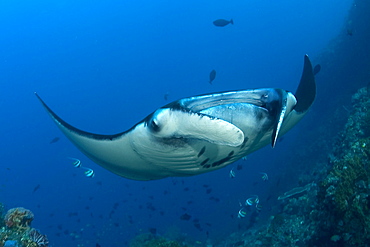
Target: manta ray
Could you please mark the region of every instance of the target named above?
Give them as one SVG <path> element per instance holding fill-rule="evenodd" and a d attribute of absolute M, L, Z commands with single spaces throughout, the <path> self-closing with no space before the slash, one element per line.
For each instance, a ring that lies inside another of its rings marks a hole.
<path fill-rule="evenodd" d="M 69 140 L 88 157 L 97 164 L 118 175 L 132 180 L 152 180 L 178 176 L 190 176 L 204 173 L 220 169 L 271 143 L 274 148 L 277 139 L 288 131 L 302 119 L 312 105 L 316 95 L 316 86 L 311 62 L 305 54 L 303 71 L 299 85 L 295 93 L 276 88 L 266 88 L 230 91 L 195 96 L 181 99 L 168 104 L 156 110 L 128 130 L 117 134 L 107 135 L 89 133 L 72 126 L 54 113 L 44 101 L 35 93 L 52 119 Z"/>

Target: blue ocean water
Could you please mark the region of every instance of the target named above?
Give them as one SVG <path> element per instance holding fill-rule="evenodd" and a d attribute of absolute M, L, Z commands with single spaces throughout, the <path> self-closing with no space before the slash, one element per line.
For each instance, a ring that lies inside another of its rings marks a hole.
<path fill-rule="evenodd" d="M 219 91 L 265 87 L 277 87 L 294 91 L 300 79 L 304 54 L 309 54 L 314 63 L 327 46 L 343 29 L 352 0 L 274 1 L 208 1 L 65 1 L 0 1 L 0 24 L 2 32 L 0 36 L 1 134 L 0 200 L 8 208 L 21 206 L 32 210 L 35 215 L 33 226 L 48 235 L 52 246 L 95 246 L 96 242 L 103 246 L 126 246 L 133 237 L 155 228 L 158 234 L 171 237 L 181 235 L 188 239 L 204 243 L 208 240 L 215 243 L 241 228 L 248 228 L 253 222 L 236 219 L 240 203 L 252 195 L 259 195 L 263 209 L 258 218 L 268 218 L 276 201 L 276 184 L 289 183 L 278 178 L 284 164 L 274 162 L 282 152 L 289 152 L 283 141 L 274 149 L 267 147 L 228 167 L 214 172 L 188 178 L 171 178 L 147 182 L 132 181 L 113 174 L 90 161 L 67 140 L 52 122 L 34 95 L 35 90 L 65 120 L 78 128 L 95 133 L 110 134 L 124 131 L 164 104 L 183 97 Z M 67 157 L 76 157 L 97 173 L 93 179 L 85 177 L 81 171 L 75 168 Z M 218 18 L 233 19 L 235 24 L 217 28 L 211 23 Z M 235 179 L 228 178 L 230 169 L 242 164 L 243 170 L 238 170 Z M 208 83 L 209 73 L 214 68 L 218 73 L 212 85 Z M 270 180 L 262 181 L 260 172 L 268 172 Z M 179 219 L 185 213 L 192 216 L 189 221 Z M 56 137 L 61 138 L 56 143 L 49 144 Z M 298 125 L 294 131 L 300 131 Z M 168 101 L 163 97 L 168 94 Z"/>

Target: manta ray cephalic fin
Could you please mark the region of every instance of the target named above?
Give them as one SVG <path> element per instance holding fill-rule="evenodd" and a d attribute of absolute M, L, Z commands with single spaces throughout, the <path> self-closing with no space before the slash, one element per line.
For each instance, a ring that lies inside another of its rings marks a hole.
<path fill-rule="evenodd" d="M 163 108 L 156 111 L 148 122 L 148 127 L 151 128 L 153 135 L 162 138 L 190 138 L 204 140 L 218 145 L 237 146 L 241 145 L 244 140 L 244 135 L 243 131 L 233 124 L 224 120 L 199 113 L 189 112 L 167 108 Z"/>

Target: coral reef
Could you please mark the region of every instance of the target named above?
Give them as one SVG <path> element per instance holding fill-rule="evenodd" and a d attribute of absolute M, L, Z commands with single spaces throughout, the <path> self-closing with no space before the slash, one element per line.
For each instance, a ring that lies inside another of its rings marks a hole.
<path fill-rule="evenodd" d="M 144 233 L 146 234 L 141 234 L 135 237 L 130 243 L 130 247 L 187 247 L 187 245 L 184 245 L 179 243 L 175 241 L 169 240 L 165 238 L 156 236 L 148 233 Z"/>
<path fill-rule="evenodd" d="M 4 212 L 4 206 L 1 202 L 0 205 L 0 228 L 5 226 L 5 223 L 2 216 L 3 216 Z"/>
<path fill-rule="evenodd" d="M 317 237 L 318 241 L 327 240 L 335 241 L 339 244 L 362 246 L 370 241 L 370 210 L 370 149 L 370 97 L 366 88 L 362 88 L 352 97 L 353 109 L 344 130 L 339 136 L 330 161 L 333 166 L 328 175 L 320 185 L 320 192 L 318 197 L 320 208 L 320 231 Z M 330 225 L 324 222 L 330 222 Z"/>
<path fill-rule="evenodd" d="M 6 225 L 0 228 L 0 247 L 5 246 L 30 247 L 48 247 L 49 242 L 46 235 L 41 234 L 37 229 L 31 228 L 31 223 L 34 218 L 34 214 L 30 210 L 20 207 L 8 210 L 8 211 L 5 215 L 3 220 L 0 220 Z"/>

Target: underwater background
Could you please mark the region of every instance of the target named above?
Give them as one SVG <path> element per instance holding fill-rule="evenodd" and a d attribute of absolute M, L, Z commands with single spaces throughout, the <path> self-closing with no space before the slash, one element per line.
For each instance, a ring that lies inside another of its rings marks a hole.
<path fill-rule="evenodd" d="M 33 212 L 32 226 L 47 236 L 51 246 L 334 246 L 365 246 L 370 239 L 366 234 L 370 228 L 369 200 L 370 113 L 368 113 L 370 89 L 370 2 L 366 0 L 252 1 L 192 1 L 4 1 L 0 2 L 0 80 L 1 84 L 0 201 L 1 220 L 0 245 L 17 246 L 7 242 L 7 210 L 21 206 Z M 70 143 L 52 122 L 33 93 L 38 93 L 58 115 L 74 126 L 93 133 L 112 134 L 127 130 L 157 108 L 179 98 L 221 91 L 267 87 L 283 88 L 294 92 L 299 82 L 305 53 L 309 55 L 314 65 L 321 64 L 321 70 L 316 77 L 318 92 L 315 103 L 305 118 L 279 141 L 274 149 L 268 146 L 223 169 L 192 177 L 180 177 L 144 182 L 122 178 L 94 164 Z M 237 218 L 241 203 L 257 194 L 261 208 L 250 207 L 245 218 Z M 83 165 L 96 171 L 93 178 L 86 177 L 81 170 L 75 168 L 68 156 L 80 159 Z M 220 27 L 213 24 L 216 19 L 234 20 L 232 24 Z M 209 75 L 212 70 L 218 71 L 214 81 L 209 84 Z M 229 171 L 234 168 L 236 178 L 230 178 Z M 263 180 L 261 173 L 268 173 L 268 180 Z"/>

